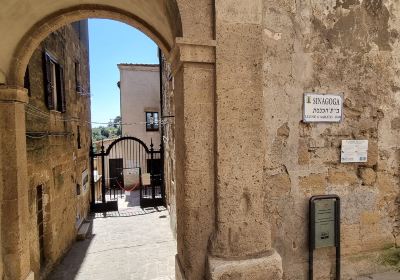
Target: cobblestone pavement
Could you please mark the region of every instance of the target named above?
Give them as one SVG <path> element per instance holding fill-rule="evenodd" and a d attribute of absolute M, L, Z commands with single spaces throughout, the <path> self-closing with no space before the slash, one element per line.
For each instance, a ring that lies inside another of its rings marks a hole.
<path fill-rule="evenodd" d="M 97 213 L 93 218 L 93 230 L 91 238 L 76 242 L 61 262 L 49 276 L 48 280 L 129 280 L 174 280 L 174 257 L 176 253 L 176 243 L 169 226 L 169 218 L 168 211 L 163 207 L 142 209 L 137 206 L 137 194 L 133 193 L 119 200 L 119 212 L 110 212 L 105 215 Z"/>

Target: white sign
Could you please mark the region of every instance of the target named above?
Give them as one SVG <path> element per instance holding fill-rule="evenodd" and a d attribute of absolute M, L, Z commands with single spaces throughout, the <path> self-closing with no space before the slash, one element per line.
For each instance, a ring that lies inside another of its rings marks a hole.
<path fill-rule="evenodd" d="M 150 173 L 146 173 L 142 174 L 142 185 L 146 186 L 147 185 L 151 185 L 151 178 Z"/>
<path fill-rule="evenodd" d="M 304 94 L 303 118 L 303 122 L 341 122 L 342 118 L 343 99 L 341 95 L 337 94 L 324 94 L 308 93 Z"/>
<path fill-rule="evenodd" d="M 140 185 L 140 168 L 125 168 L 124 167 L 123 172 L 124 185 L 129 186 Z"/>
<path fill-rule="evenodd" d="M 358 162 L 367 162 L 368 146 L 368 140 L 342 140 L 341 155 L 341 163 Z"/>

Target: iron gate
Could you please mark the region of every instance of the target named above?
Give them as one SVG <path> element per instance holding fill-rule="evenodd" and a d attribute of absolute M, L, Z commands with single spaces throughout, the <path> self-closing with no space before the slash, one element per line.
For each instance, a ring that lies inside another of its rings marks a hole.
<path fill-rule="evenodd" d="M 95 151 L 92 145 L 90 154 L 91 160 L 92 182 L 91 180 L 92 200 L 92 212 L 118 211 L 118 197 L 120 197 L 127 191 L 140 191 L 140 207 L 152 207 L 164 205 L 165 194 L 163 180 L 163 155 L 162 146 L 159 150 L 155 150 L 152 141 L 149 149 L 143 141 L 134 137 L 127 136 L 115 140 L 105 147 L 103 141 L 99 152 Z M 97 176 L 101 177 L 100 182 L 100 186 L 96 188 L 95 179 L 95 171 L 97 171 Z M 95 160 L 96 162 L 97 170 L 95 170 Z"/>

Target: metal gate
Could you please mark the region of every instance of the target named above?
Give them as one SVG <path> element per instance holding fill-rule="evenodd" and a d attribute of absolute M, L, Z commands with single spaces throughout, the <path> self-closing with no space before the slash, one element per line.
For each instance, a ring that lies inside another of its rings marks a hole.
<path fill-rule="evenodd" d="M 120 197 L 127 191 L 136 191 L 140 192 L 140 207 L 152 207 L 164 205 L 165 195 L 163 180 L 163 155 L 162 146 L 159 150 L 155 150 L 151 141 L 150 150 L 143 141 L 134 137 L 122 137 L 113 141 L 106 148 L 102 140 L 100 151 L 95 151 L 92 145 L 90 154 L 91 160 L 91 170 L 92 212 L 118 211 L 118 197 Z M 96 184 L 95 178 L 99 178 Z"/>

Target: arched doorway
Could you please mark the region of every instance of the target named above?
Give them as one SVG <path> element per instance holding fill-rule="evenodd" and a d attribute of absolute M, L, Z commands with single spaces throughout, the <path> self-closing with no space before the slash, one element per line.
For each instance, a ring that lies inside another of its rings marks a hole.
<path fill-rule="evenodd" d="M 0 59 L 0 79 L 2 99 L 2 117 L 9 120 L 7 130 L 12 132 L 2 136 L 2 143 L 10 142 L 14 144 L 7 147 L 9 154 L 2 159 L 2 163 L 9 162 L 7 168 L 3 169 L 4 191 L 15 198 L 14 204 L 8 205 L 7 210 L 1 213 L 3 229 L 2 242 L 10 244 L 6 249 L 8 258 L 2 258 L 2 269 L 5 279 L 25 279 L 30 276 L 29 249 L 27 242 L 27 200 L 25 192 L 27 167 L 26 162 L 25 143 L 24 105 L 28 98 L 22 84 L 26 66 L 34 50 L 47 35 L 64 25 L 84 18 L 106 18 L 122 21 L 143 31 L 158 44 L 171 65 L 176 105 L 176 142 L 184 153 L 177 153 L 177 208 L 178 224 L 177 233 L 178 243 L 177 274 L 184 274 L 187 279 L 201 279 L 205 276 L 208 243 L 213 227 L 214 220 L 213 215 L 214 176 L 212 151 L 213 143 L 213 113 L 205 112 L 190 113 L 188 105 L 205 104 L 212 109 L 214 86 L 214 71 L 212 15 L 207 3 L 194 4 L 171 1 L 155 1 L 139 1 L 124 5 L 113 1 L 97 1 L 102 3 L 94 5 L 87 1 L 59 1 L 55 4 L 51 1 L 45 2 L 29 7 L 21 2 L 6 4 L 8 13 L 3 21 L 10 23 L 17 17 L 21 21 L 15 21 L 13 34 L 7 33 L 7 45 L 1 46 L 2 52 Z M 192 130 L 197 124 L 200 117 L 206 124 L 207 136 L 193 144 L 196 129 Z M 187 168 L 184 158 L 190 155 L 198 159 L 198 152 L 205 154 L 207 159 L 197 163 L 195 169 Z M 202 200 L 187 197 L 200 186 L 202 191 Z M 201 11 L 201 15 L 191 16 L 190 12 L 194 9 Z M 194 183 L 194 179 L 204 175 L 207 179 Z M 212 86 L 205 88 L 201 84 L 205 82 Z M 198 233 L 200 219 L 202 233 Z M 203 97 L 194 95 L 198 92 L 202 93 Z M 201 76 L 202 80 L 193 79 L 197 76 Z M 200 209 L 203 205 L 207 205 L 207 209 Z"/>

